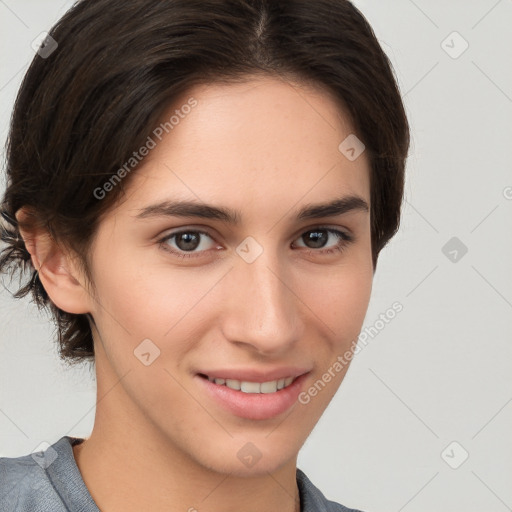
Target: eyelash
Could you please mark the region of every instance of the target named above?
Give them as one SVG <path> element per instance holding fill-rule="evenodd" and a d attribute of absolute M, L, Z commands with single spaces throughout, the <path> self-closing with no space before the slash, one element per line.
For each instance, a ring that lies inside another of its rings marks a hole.
<path fill-rule="evenodd" d="M 325 255 L 335 253 L 336 251 L 343 252 L 347 245 L 354 241 L 354 237 L 340 230 L 323 226 L 317 226 L 303 232 L 299 237 L 299 238 L 307 233 L 317 231 L 325 231 L 335 235 L 340 241 L 336 246 L 326 249 L 311 249 L 309 248 L 303 249 L 308 255 L 317 254 Z M 192 252 L 180 252 L 170 248 L 167 242 L 181 234 L 190 233 L 205 235 L 213 240 L 213 237 L 207 232 L 200 229 L 184 229 L 168 234 L 157 241 L 162 248 L 162 249 L 172 254 L 177 257 L 182 259 L 200 257 L 206 251 Z"/>

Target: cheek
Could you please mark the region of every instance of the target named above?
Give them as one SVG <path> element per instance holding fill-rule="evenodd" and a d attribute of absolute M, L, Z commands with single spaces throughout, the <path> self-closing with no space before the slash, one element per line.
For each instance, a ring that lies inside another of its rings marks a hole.
<path fill-rule="evenodd" d="M 304 301 L 317 317 L 317 322 L 324 323 L 327 339 L 335 340 L 336 344 L 346 344 L 358 336 L 367 311 L 371 294 L 373 279 L 373 269 L 370 257 L 357 264 L 343 263 L 338 267 L 333 267 L 328 271 L 323 271 L 307 277 L 302 276 L 300 292 L 299 296 L 304 298 Z"/>
<path fill-rule="evenodd" d="M 158 279 L 158 275 L 149 275 L 147 269 L 151 267 L 143 257 L 143 251 L 132 247 L 114 234 L 110 240 L 105 234 L 98 244 L 101 248 L 95 255 L 94 274 L 100 307 L 98 313 L 107 320 L 117 322 L 122 327 L 131 332 L 138 322 L 151 318 L 155 307 L 159 303 L 157 299 L 161 294 L 164 283 Z"/>
<path fill-rule="evenodd" d="M 313 295 L 311 308 L 328 328 L 327 332 L 330 339 L 337 339 L 336 344 L 345 344 L 358 335 L 365 317 L 369 302 L 371 287 L 371 280 L 362 281 L 358 279 L 348 278 L 338 281 L 331 278 L 328 283 Z"/>
<path fill-rule="evenodd" d="M 178 358 L 181 353 L 190 348 L 192 331 L 197 330 L 201 321 L 207 322 L 210 317 L 209 309 L 205 312 L 202 306 L 209 292 L 219 280 L 218 272 L 204 272 L 189 268 L 176 269 L 158 259 L 152 262 L 148 261 L 147 254 L 143 259 L 132 253 L 133 258 L 117 258 L 112 252 L 107 258 L 97 260 L 95 276 L 98 292 L 98 298 L 95 318 L 100 319 L 97 323 L 105 342 L 115 340 L 115 346 L 109 342 L 110 350 L 123 351 L 129 354 L 145 339 L 151 339 L 161 351 L 169 357 Z M 198 318 L 199 311 L 204 316 Z"/>

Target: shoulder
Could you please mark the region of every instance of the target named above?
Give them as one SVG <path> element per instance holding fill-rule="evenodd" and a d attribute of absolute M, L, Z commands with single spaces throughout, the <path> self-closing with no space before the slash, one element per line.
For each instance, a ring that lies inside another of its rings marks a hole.
<path fill-rule="evenodd" d="M 59 478 L 60 469 L 65 468 L 72 452 L 71 438 L 63 437 L 45 450 L 18 457 L 0 457 L 0 511 L 5 512 L 41 512 L 50 510 L 54 512 L 63 512 L 68 510 L 61 496 L 60 492 L 65 488 L 66 482 Z"/>
<path fill-rule="evenodd" d="M 308 478 L 298 467 L 296 471 L 297 479 L 301 501 L 301 512 L 361 512 L 360 510 L 352 509 L 346 507 L 338 503 L 328 500 L 323 494 Z"/>
<path fill-rule="evenodd" d="M 37 511 L 42 510 L 43 502 L 45 508 L 47 503 L 51 503 L 53 507 L 60 504 L 55 502 L 53 489 L 44 468 L 39 465 L 34 458 L 36 454 L 31 454 L 15 458 L 0 458 L 0 510 L 7 512 L 14 512 Z M 54 510 L 61 510 L 59 507 Z"/>

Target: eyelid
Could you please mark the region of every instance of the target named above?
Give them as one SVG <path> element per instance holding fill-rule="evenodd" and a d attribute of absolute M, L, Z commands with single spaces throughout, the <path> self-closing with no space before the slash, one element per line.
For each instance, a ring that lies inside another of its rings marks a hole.
<path fill-rule="evenodd" d="M 343 226 L 338 225 L 320 224 L 312 224 L 312 225 L 301 228 L 297 233 L 294 240 L 305 233 L 316 230 L 324 230 L 340 232 L 349 239 L 350 238 L 355 238 L 351 230 Z"/>

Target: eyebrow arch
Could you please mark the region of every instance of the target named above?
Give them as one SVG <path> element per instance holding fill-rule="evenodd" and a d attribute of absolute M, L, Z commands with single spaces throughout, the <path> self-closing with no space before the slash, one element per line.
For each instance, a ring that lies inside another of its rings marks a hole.
<path fill-rule="evenodd" d="M 192 201 L 162 201 L 162 202 L 142 208 L 135 218 L 140 219 L 169 216 L 184 217 L 193 217 L 219 220 L 234 225 L 239 223 L 242 216 L 240 212 L 232 209 L 205 204 Z M 362 198 L 358 196 L 352 195 L 335 199 L 329 202 L 316 204 L 311 204 L 307 205 L 300 210 L 297 215 L 297 220 L 312 219 L 342 215 L 354 211 L 361 211 L 368 212 L 369 208 L 368 203 Z"/>

